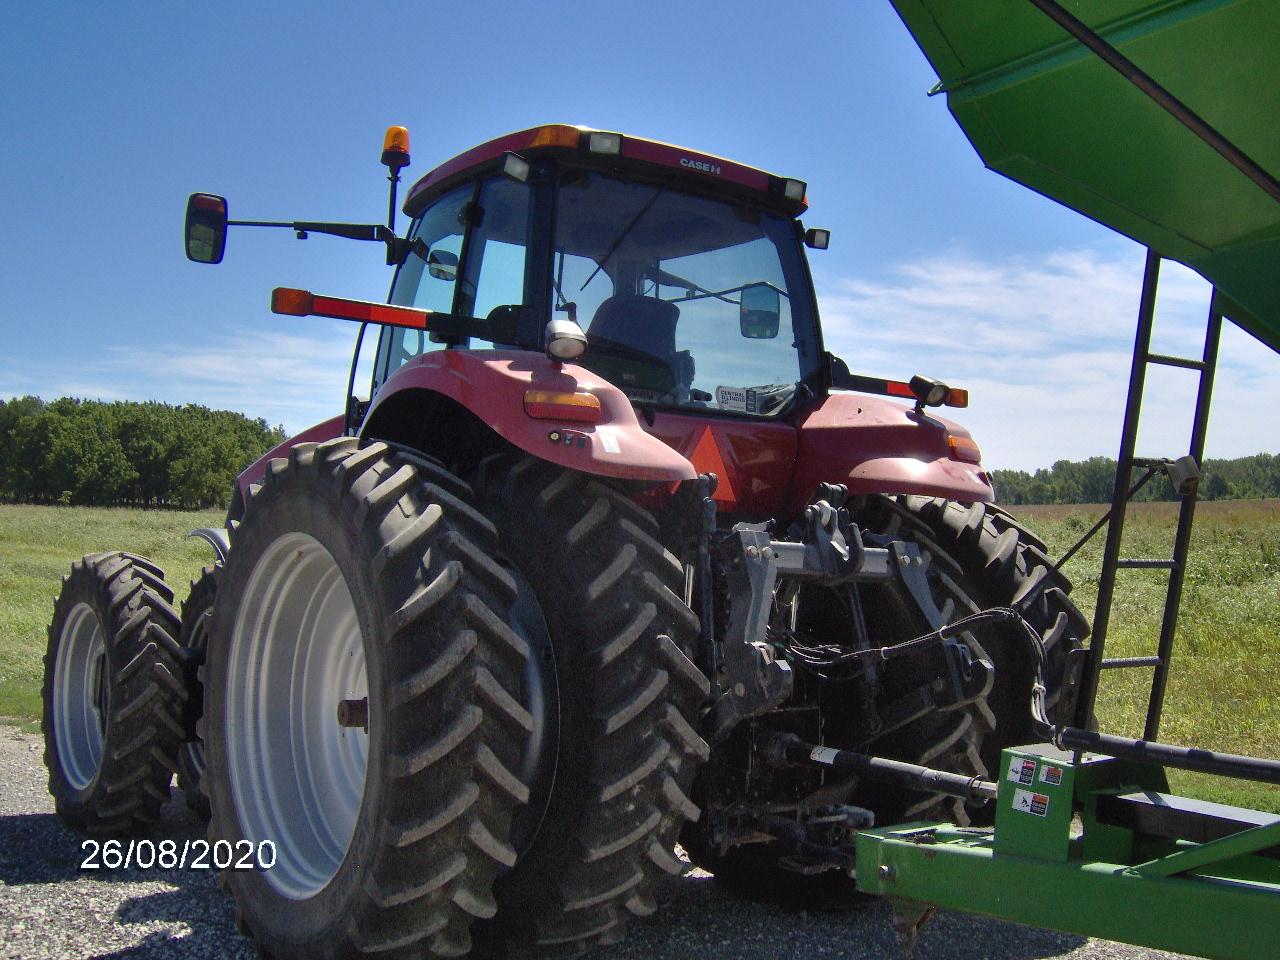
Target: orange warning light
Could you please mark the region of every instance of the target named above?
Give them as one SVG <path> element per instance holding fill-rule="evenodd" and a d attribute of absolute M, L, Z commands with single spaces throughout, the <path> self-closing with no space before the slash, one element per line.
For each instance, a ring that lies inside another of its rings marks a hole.
<path fill-rule="evenodd" d="M 397 169 L 409 165 L 410 159 L 410 140 L 407 128 L 400 126 L 389 126 L 385 134 L 381 161 L 384 165 Z"/>

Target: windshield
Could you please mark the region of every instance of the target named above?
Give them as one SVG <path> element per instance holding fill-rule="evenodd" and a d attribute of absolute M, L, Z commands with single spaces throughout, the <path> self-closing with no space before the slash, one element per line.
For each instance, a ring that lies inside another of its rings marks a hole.
<path fill-rule="evenodd" d="M 568 315 L 586 330 L 590 347 L 579 363 L 600 374 L 639 402 L 768 416 L 779 414 L 816 358 L 808 285 L 801 270 L 794 223 L 756 208 L 682 193 L 663 186 L 616 180 L 594 172 L 570 169 L 561 172 L 556 210 L 552 288 L 552 315 Z"/>

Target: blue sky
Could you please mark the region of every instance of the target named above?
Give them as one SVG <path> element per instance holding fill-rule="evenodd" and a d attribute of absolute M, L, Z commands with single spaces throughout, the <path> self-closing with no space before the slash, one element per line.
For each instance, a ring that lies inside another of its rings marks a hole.
<path fill-rule="evenodd" d="M 382 132 L 391 122 L 408 126 L 414 139 L 410 181 L 462 150 L 504 132 L 550 121 L 578 123 L 676 142 L 809 181 L 809 224 L 833 229 L 831 250 L 812 254 L 828 346 L 859 372 L 902 377 L 924 372 L 971 388 L 972 406 L 959 417 L 981 442 L 988 467 L 1032 467 L 1116 450 L 1143 255 L 1139 246 L 984 169 L 939 99 L 924 94 L 937 78 L 886 0 L 796 4 L 548 3 L 48 3 L 11 6 L 0 42 L 1 197 L 6 225 L 1 232 L 0 397 L 25 394 L 198 402 L 241 410 L 296 430 L 338 411 L 356 329 L 339 322 L 277 318 L 266 308 L 271 287 L 285 285 L 363 299 L 383 299 L 390 277 L 378 247 L 318 236 L 300 243 L 283 231 L 234 231 L 221 267 L 191 265 L 181 253 L 181 219 L 187 193 L 200 189 L 228 196 L 233 218 L 377 221 L 386 214 L 385 171 L 378 163 Z M 1280 358 L 1233 328 L 1226 333 L 1208 452 L 1229 457 L 1275 448 L 1275 433 L 1253 412 L 1280 404 Z M 1139 445 L 1151 456 L 1185 451 L 1192 378 L 1183 371 L 1158 373 Z M 1169 268 L 1156 335 L 1163 352 L 1194 351 L 1208 288 L 1187 271 Z"/>

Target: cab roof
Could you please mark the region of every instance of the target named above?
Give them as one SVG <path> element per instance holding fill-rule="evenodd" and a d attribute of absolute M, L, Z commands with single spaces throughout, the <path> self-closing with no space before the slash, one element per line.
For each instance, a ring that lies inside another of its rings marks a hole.
<path fill-rule="evenodd" d="M 807 207 L 805 183 L 781 177 L 757 168 L 673 144 L 580 126 L 553 124 L 534 127 L 501 136 L 464 152 L 430 171 L 415 183 L 405 199 L 404 212 L 414 216 L 432 198 L 486 168 L 495 168 L 509 152 L 528 160 L 545 155 L 571 156 L 596 165 L 635 170 L 696 184 L 730 194 L 745 195 L 791 216 L 799 216 Z"/>

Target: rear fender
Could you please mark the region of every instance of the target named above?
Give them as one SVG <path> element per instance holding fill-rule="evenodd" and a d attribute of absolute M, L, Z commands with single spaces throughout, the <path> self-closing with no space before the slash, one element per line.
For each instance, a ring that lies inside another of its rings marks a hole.
<path fill-rule="evenodd" d="M 442 397 L 473 416 L 496 435 L 532 456 L 591 475 L 652 482 L 678 482 L 696 477 L 690 461 L 641 428 L 629 399 L 619 389 L 581 366 L 557 363 L 542 354 L 520 351 L 437 350 L 420 356 L 401 366 L 381 387 L 360 431 L 362 436 L 404 435 L 401 422 L 406 416 L 424 416 L 421 402 L 405 403 L 405 397 Z M 595 424 L 534 418 L 525 412 L 524 394 L 529 389 L 562 392 L 587 392 L 600 401 L 600 420 Z M 434 432 L 428 422 L 414 426 L 427 438 Z"/>
<path fill-rule="evenodd" d="M 311 442 L 319 443 L 342 435 L 344 418 L 342 414 L 311 427 L 277 445 L 239 474 L 237 478 L 237 483 L 244 503 L 248 500 L 249 488 L 251 484 L 260 483 L 265 475 L 268 462 L 273 459 L 287 457 L 292 447 L 300 443 Z M 228 519 L 240 519 L 233 515 Z"/>
<path fill-rule="evenodd" d="M 981 464 L 953 459 L 947 437 L 971 439 L 969 432 L 958 424 L 927 414 L 916 414 L 910 407 L 877 397 L 834 392 L 798 419 L 797 462 L 790 494 L 789 511 L 793 515 L 803 509 L 820 482 L 846 484 L 851 494 L 910 494 L 939 497 L 965 502 L 992 502 L 995 496 L 989 477 Z"/>

